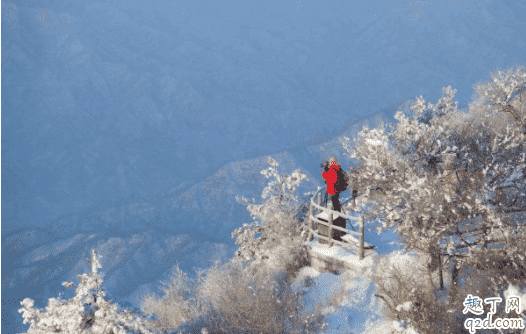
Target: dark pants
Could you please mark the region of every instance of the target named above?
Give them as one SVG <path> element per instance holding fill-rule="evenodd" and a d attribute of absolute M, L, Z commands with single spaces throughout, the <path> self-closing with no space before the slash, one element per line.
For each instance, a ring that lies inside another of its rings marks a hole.
<path fill-rule="evenodd" d="M 341 212 L 341 205 L 339 199 L 339 193 L 337 193 L 334 195 L 329 195 L 326 191 L 325 193 L 324 204 L 325 202 L 325 207 L 327 207 L 328 199 L 329 196 L 330 196 L 333 208 L 334 212 L 335 211 Z"/>
<path fill-rule="evenodd" d="M 330 197 L 333 206 L 333 210 L 336 211 L 341 212 L 341 205 L 339 199 L 339 193 L 334 194 L 336 195 L 331 195 L 325 192 L 325 207 L 327 207 L 328 197 Z M 338 230 L 333 230 L 332 240 L 333 239 L 338 241 L 342 241 L 341 237 L 347 234 L 346 233 Z M 333 225 L 341 227 L 346 228 L 346 221 L 343 217 L 339 217 L 333 221 Z M 327 236 L 328 232 L 328 228 L 323 225 L 318 225 L 318 231 L 320 231 L 322 235 Z M 320 239 L 320 244 L 324 244 L 329 243 L 326 241 Z M 320 220 L 325 221 L 324 218 Z"/>
<path fill-rule="evenodd" d="M 341 212 L 341 205 L 339 199 L 339 193 L 334 194 L 336 195 L 329 195 L 331 199 L 333 208 L 334 212 L 335 211 Z"/>

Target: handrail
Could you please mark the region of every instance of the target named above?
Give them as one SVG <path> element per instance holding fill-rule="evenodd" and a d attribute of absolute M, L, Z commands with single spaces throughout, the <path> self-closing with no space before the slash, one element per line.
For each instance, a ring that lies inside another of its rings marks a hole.
<path fill-rule="evenodd" d="M 359 251 L 359 246 L 358 246 L 354 244 L 340 241 L 332 239 L 327 236 L 320 235 L 317 231 L 314 231 L 314 232 L 318 238 L 320 238 L 324 240 L 328 240 L 332 241 L 337 244 L 345 248 L 350 248 L 354 249 L 358 248 Z M 371 249 L 372 247 L 370 246 L 368 247 L 364 247 L 364 249 Z"/>
<path fill-rule="evenodd" d="M 332 228 L 335 229 L 339 230 L 343 232 L 345 232 L 349 234 L 353 234 L 359 236 L 360 234 L 360 233 L 355 231 L 351 231 L 347 229 L 342 227 L 336 226 L 333 225 Z M 320 220 L 314 216 L 310 216 L 310 220 L 311 219 L 315 221 L 320 224 L 326 225 L 327 223 Z"/>
<path fill-rule="evenodd" d="M 335 213 L 339 216 L 350 220 L 355 220 L 358 218 L 352 217 L 337 211 L 331 210 L 331 211 Z M 312 205 L 317 209 L 321 211 L 326 211 L 330 209 L 326 208 L 325 208 L 321 206 L 314 203 L 312 203 L 312 198 L 311 201 L 311 205 Z"/>
<path fill-rule="evenodd" d="M 360 260 L 364 259 L 364 231 L 363 216 L 358 218 L 349 216 L 333 210 L 321 206 L 321 189 L 318 190 L 311 199 L 309 214 L 309 231 L 308 240 L 309 242 L 314 235 L 323 240 L 329 240 L 329 245 L 330 247 L 335 243 L 346 248 L 351 247 L 356 247 L 356 245 L 332 239 L 332 231 L 335 229 L 353 235 L 359 235 L 359 240 L 358 251 Z M 359 232 L 351 231 L 345 228 L 333 225 L 333 213 L 341 217 L 351 220 L 358 220 L 359 224 Z M 328 227 L 328 236 L 322 236 L 316 231 L 314 229 L 313 225 L 314 221 Z M 314 214 L 314 208 L 321 212 L 329 212 L 329 222 L 324 222 L 316 218 Z M 314 197 L 318 197 L 319 204 L 314 203 Z"/>

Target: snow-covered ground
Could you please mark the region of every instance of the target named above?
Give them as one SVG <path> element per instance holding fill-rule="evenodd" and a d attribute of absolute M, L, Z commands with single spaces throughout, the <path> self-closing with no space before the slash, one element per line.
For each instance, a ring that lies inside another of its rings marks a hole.
<path fill-rule="evenodd" d="M 328 317 L 328 327 L 326 333 L 365 333 L 369 334 L 380 333 L 402 328 L 398 322 L 384 321 L 381 311 L 382 306 L 380 299 L 374 296 L 376 291 L 374 282 L 370 278 L 376 271 L 378 254 L 384 255 L 393 254 L 392 261 L 399 263 L 409 255 L 401 251 L 403 247 L 397 236 L 391 229 L 379 235 L 374 231 L 374 222 L 366 228 L 365 240 L 376 247 L 378 253 L 367 256 L 361 262 L 355 253 L 345 251 L 339 247 L 330 247 L 337 250 L 336 254 L 364 268 L 362 274 L 350 271 L 337 275 L 330 273 L 321 273 L 311 267 L 304 267 L 297 278 L 296 284 L 301 284 L 309 275 L 314 281 L 314 285 L 310 288 L 303 288 L 306 293 L 306 304 L 309 309 L 313 302 L 321 302 L 328 299 L 343 286 L 343 292 L 344 296 L 342 304 L 337 308 L 332 307 L 325 310 Z M 313 246 L 328 249 L 325 245 Z"/>
<path fill-rule="evenodd" d="M 417 332 L 410 327 L 404 328 L 400 322 L 387 320 L 382 316 L 380 299 L 374 296 L 375 292 L 375 283 L 366 277 L 375 271 L 375 266 L 369 268 L 365 275 L 356 276 L 351 272 L 339 275 L 335 275 L 331 273 L 321 273 L 310 267 L 305 267 L 297 278 L 298 282 L 304 280 L 307 276 L 313 278 L 313 286 L 309 288 L 304 288 L 307 308 L 311 309 L 314 302 L 321 302 L 331 297 L 334 291 L 338 291 L 339 287 L 343 285 L 344 300 L 339 307 L 326 308 L 324 312 L 327 316 L 328 326 L 325 333 L 338 334 L 362 333 L 367 334 L 396 333 L 412 334 Z M 522 310 L 526 309 L 526 291 L 521 291 L 514 287 L 511 287 L 503 293 L 506 299 L 509 294 L 521 296 Z M 400 263 L 412 256 L 398 251 L 392 258 L 393 263 Z M 478 333 L 485 333 L 481 329 Z"/>

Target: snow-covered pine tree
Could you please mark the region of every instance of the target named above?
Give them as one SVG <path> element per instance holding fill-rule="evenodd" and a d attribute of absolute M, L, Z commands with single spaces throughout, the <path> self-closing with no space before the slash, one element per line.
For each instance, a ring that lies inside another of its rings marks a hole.
<path fill-rule="evenodd" d="M 24 324 L 31 324 L 26 334 L 38 334 L 65 333 L 76 334 L 91 333 L 106 334 L 151 333 L 147 328 L 147 323 L 133 311 L 118 312 L 118 304 L 104 300 L 105 292 L 100 287 L 102 280 L 96 270 L 102 267 L 94 250 L 91 250 L 92 259 L 86 259 L 92 267 L 92 272 L 88 274 L 78 275 L 80 282 L 76 289 L 76 295 L 71 299 L 67 301 L 60 298 L 50 298 L 45 311 L 34 309 L 34 303 L 32 299 L 26 298 L 21 302 L 22 306 L 19 310 L 24 319 Z M 75 287 L 72 282 L 63 282 L 63 286 L 70 289 Z"/>
<path fill-rule="evenodd" d="M 263 191 L 261 197 L 267 201 L 262 204 L 249 203 L 248 199 L 236 196 L 236 200 L 246 205 L 253 219 L 258 221 L 248 224 L 243 224 L 243 228 L 238 228 L 232 234 L 232 238 L 236 237 L 236 244 L 240 244 L 233 261 L 249 261 L 249 271 L 263 266 L 277 270 L 285 269 L 289 275 L 293 276 L 300 266 L 305 263 L 307 256 L 307 250 L 303 241 L 307 226 L 299 220 L 300 207 L 298 197 L 295 192 L 297 188 L 307 176 L 299 170 L 295 170 L 291 175 L 280 174 L 277 169 L 278 163 L 269 156 L 270 167 L 260 172 L 271 180 Z"/>

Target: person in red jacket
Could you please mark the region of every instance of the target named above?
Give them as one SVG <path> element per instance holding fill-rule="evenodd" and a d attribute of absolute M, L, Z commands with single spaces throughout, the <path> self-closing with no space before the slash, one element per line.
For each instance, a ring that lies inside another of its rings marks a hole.
<path fill-rule="evenodd" d="M 339 194 L 341 190 L 336 185 L 344 182 L 343 178 L 343 174 L 341 170 L 341 167 L 335 157 L 330 157 L 328 161 L 329 166 L 327 170 L 322 173 L 322 177 L 326 180 L 327 192 L 331 199 L 333 207 L 333 210 L 341 212 L 341 207 L 339 199 Z"/>

